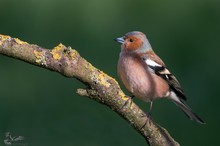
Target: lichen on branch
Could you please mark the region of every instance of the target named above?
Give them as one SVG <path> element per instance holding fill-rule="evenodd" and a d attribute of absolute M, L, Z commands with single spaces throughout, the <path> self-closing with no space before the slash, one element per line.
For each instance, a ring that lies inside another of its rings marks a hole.
<path fill-rule="evenodd" d="M 77 93 L 82 96 L 86 96 L 100 103 L 104 104 L 110 108 L 117 113 L 127 121 L 146 139 L 147 143 L 153 146 L 165 146 L 170 145 L 177 146 L 179 145 L 169 134 L 165 129 L 153 122 L 149 122 L 143 127 L 144 123 L 148 120 L 143 111 L 134 103 L 129 99 L 130 97 L 126 96 L 120 88 L 116 80 L 95 67 L 90 63 L 83 58 L 76 50 L 65 46 L 60 44 L 52 49 L 53 50 L 43 48 L 37 45 L 30 44 L 19 39 L 4 35 L 0 35 L 0 54 L 21 60 L 31 64 L 51 70 L 57 72 L 66 77 L 75 78 L 82 82 L 86 85 L 86 89 L 78 89 Z M 124 104 L 128 101 L 133 103 Z"/>

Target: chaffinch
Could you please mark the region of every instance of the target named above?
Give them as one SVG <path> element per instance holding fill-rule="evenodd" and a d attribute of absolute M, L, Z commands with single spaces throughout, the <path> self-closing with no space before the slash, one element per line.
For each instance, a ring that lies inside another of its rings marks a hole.
<path fill-rule="evenodd" d="M 144 33 L 137 31 L 133 31 L 127 33 L 122 37 L 114 39 L 121 44 L 121 51 L 119 59 L 117 68 L 119 76 L 126 88 L 133 96 L 137 97 L 146 102 L 150 102 L 150 107 L 149 114 L 152 108 L 152 104 L 154 99 L 167 98 L 174 102 L 178 106 L 179 106 L 186 115 L 192 120 L 194 120 L 199 123 L 204 124 L 205 122 L 197 115 L 190 109 L 190 107 L 185 104 L 186 97 L 183 92 L 181 88 L 180 84 L 173 74 L 167 69 L 164 63 L 154 52 L 149 42 Z"/>

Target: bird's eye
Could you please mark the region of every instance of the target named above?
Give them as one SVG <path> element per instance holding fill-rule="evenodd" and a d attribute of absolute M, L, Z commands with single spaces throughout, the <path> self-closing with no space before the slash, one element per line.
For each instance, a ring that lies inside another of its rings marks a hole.
<path fill-rule="evenodd" d="M 135 41 L 133 39 L 129 39 L 130 43 L 131 42 Z"/>

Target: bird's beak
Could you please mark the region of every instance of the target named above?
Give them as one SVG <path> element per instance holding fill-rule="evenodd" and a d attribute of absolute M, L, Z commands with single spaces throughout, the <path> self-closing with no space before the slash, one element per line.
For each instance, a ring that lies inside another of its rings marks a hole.
<path fill-rule="evenodd" d="M 123 39 L 125 38 L 121 37 L 119 38 L 115 38 L 114 40 L 119 43 L 123 44 L 125 40 Z"/>

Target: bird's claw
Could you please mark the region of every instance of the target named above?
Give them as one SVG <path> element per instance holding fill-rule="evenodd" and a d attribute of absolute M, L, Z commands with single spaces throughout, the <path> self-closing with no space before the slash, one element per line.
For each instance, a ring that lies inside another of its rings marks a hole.
<path fill-rule="evenodd" d="M 122 109 L 126 106 L 128 106 L 126 105 L 130 102 L 129 108 L 130 107 L 131 107 L 133 100 L 134 96 L 129 97 L 131 96 L 126 96 L 129 98 L 124 104 L 121 109 Z"/>
<path fill-rule="evenodd" d="M 152 122 L 151 114 L 152 113 L 148 112 L 144 115 L 142 116 L 146 118 L 146 120 L 142 127 L 140 128 L 143 129 L 146 125 L 148 121 L 150 126 Z"/>

